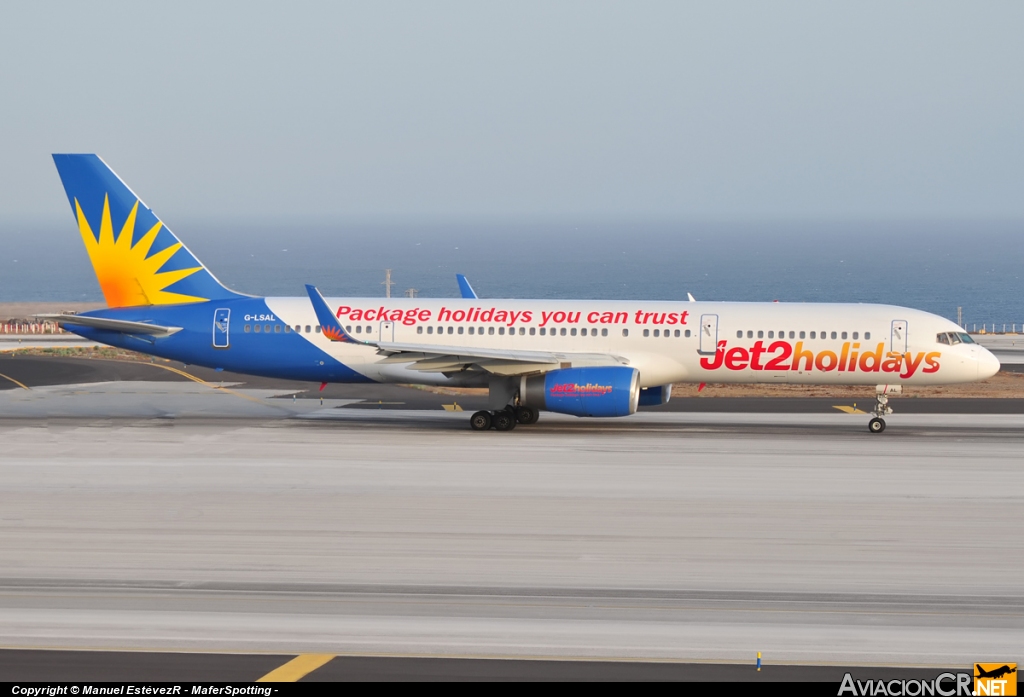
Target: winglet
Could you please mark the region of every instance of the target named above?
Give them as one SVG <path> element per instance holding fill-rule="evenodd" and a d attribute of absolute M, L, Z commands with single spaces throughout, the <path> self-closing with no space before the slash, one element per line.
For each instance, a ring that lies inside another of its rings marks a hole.
<path fill-rule="evenodd" d="M 694 297 L 691 293 L 688 292 L 687 294 L 689 302 L 696 302 L 695 298 Z"/>
<path fill-rule="evenodd" d="M 462 298 L 467 299 L 478 299 L 478 295 L 474 291 L 465 275 L 461 274 L 456 274 L 456 276 L 459 286 Z"/>
<path fill-rule="evenodd" d="M 356 344 L 363 344 L 366 342 L 358 341 L 348 334 L 332 312 L 323 296 L 315 286 L 307 284 L 305 286 L 319 322 L 323 335 L 332 341 Z"/>

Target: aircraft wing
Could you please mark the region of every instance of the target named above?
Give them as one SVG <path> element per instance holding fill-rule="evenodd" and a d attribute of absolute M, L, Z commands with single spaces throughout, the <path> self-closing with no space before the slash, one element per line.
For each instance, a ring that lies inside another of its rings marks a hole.
<path fill-rule="evenodd" d="M 461 274 L 456 274 L 457 281 L 460 289 L 461 297 L 465 299 L 478 299 L 478 296 L 473 289 L 465 275 Z"/>
<path fill-rule="evenodd" d="M 150 323 L 66 314 L 41 314 L 34 317 L 55 322 L 62 326 L 68 324 L 127 334 L 135 334 L 150 335 L 158 337 L 169 336 L 183 329 L 181 327 L 163 326 Z"/>
<path fill-rule="evenodd" d="M 504 349 L 494 349 L 460 346 L 445 346 L 391 342 L 377 342 L 378 352 L 384 355 L 381 363 L 411 363 L 409 369 L 427 372 L 458 372 L 474 366 L 485 371 L 498 375 L 509 376 L 546 372 L 568 366 L 623 365 L 629 363 L 625 358 L 611 354 L 554 352 Z"/>

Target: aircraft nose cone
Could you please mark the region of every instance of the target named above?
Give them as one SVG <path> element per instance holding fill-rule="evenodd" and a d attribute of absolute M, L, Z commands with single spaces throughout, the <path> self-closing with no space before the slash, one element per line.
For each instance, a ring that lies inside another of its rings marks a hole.
<path fill-rule="evenodd" d="M 993 376 L 999 372 L 1001 365 L 998 359 L 987 349 L 982 348 L 977 360 L 978 368 L 978 379 L 985 379 Z"/>

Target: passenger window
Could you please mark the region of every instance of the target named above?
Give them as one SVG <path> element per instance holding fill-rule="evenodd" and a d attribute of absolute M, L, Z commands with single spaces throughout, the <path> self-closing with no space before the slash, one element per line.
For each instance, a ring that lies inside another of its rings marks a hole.
<path fill-rule="evenodd" d="M 768 337 L 769 339 L 774 338 L 774 331 L 768 331 Z"/>
<path fill-rule="evenodd" d="M 737 338 L 742 338 L 743 336 L 743 332 L 742 330 L 738 330 L 736 336 L 737 334 Z"/>
<path fill-rule="evenodd" d="M 643 336 L 645 337 L 649 337 L 650 333 L 651 332 L 647 329 L 644 329 L 643 332 Z"/>
<path fill-rule="evenodd" d="M 469 331 L 470 336 L 471 335 L 475 334 L 475 328 L 471 326 L 468 331 Z"/>
<path fill-rule="evenodd" d="M 799 337 L 800 339 L 804 339 L 805 337 L 805 331 L 800 331 L 799 333 Z"/>
<path fill-rule="evenodd" d="M 747 337 L 748 339 L 753 338 L 753 332 L 752 330 L 748 330 L 747 333 Z"/>
<path fill-rule="evenodd" d="M 572 336 L 576 336 L 577 334 L 577 330 L 576 328 L 572 328 L 570 333 L 571 333 Z"/>
<path fill-rule="evenodd" d="M 306 325 L 305 328 L 305 333 L 309 333 L 311 332 L 311 328 L 310 325 Z M 349 326 L 348 330 L 351 331 L 351 329 Z"/>
<path fill-rule="evenodd" d="M 464 333 L 464 329 L 461 325 L 459 328 L 458 326 L 458 334 L 461 335 Z"/>
<path fill-rule="evenodd" d="M 316 334 L 321 332 L 321 326 L 319 325 L 315 325 L 314 329 Z"/>
<path fill-rule="evenodd" d="M 816 337 L 816 333 L 815 331 L 811 331 L 809 337 L 810 335 L 810 339 L 815 339 Z"/>
<path fill-rule="evenodd" d="M 853 340 L 858 340 L 859 336 L 859 333 L 857 332 L 853 332 L 852 336 Z"/>
<path fill-rule="evenodd" d="M 291 331 L 291 326 L 289 325 L 284 325 L 284 332 L 286 333 L 290 333 Z"/>
<path fill-rule="evenodd" d="M 607 328 L 602 328 L 601 332 L 601 336 L 604 337 L 608 336 L 608 332 Z"/>
<path fill-rule="evenodd" d="M 281 325 L 277 324 L 279 325 L 274 325 L 274 332 L 277 333 L 281 333 L 282 329 L 282 325 Z"/>
<path fill-rule="evenodd" d="M 492 326 L 488 328 L 488 334 L 490 335 L 494 335 L 495 331 L 494 327 Z"/>
<path fill-rule="evenodd" d="M 428 326 L 427 329 L 427 334 L 433 334 L 433 328 L 432 326 Z"/>
<path fill-rule="evenodd" d="M 540 334 L 541 336 L 545 336 L 546 334 L 546 328 L 542 327 L 541 329 L 540 327 Z"/>
<path fill-rule="evenodd" d="M 685 329 L 685 337 L 688 338 L 691 336 L 691 332 L 688 328 L 686 331 Z"/>
<path fill-rule="evenodd" d="M 764 331 L 762 330 L 758 330 L 757 334 L 757 338 L 764 338 Z"/>
<path fill-rule="evenodd" d="M 676 329 L 675 331 L 674 329 L 674 335 L 676 338 L 680 337 L 680 330 Z"/>
<path fill-rule="evenodd" d="M 362 327 L 361 325 L 357 325 L 356 328 L 356 333 L 362 333 Z M 319 331 L 319 326 L 318 329 Z"/>
<path fill-rule="evenodd" d="M 372 333 L 372 326 L 368 325 L 366 327 L 366 333 Z"/>
<path fill-rule="evenodd" d="M 531 327 L 529 330 L 529 334 L 532 336 L 536 335 L 536 329 L 535 327 Z"/>
<path fill-rule="evenodd" d="M 519 335 L 525 335 L 525 327 L 520 327 L 519 330 Z"/>
<path fill-rule="evenodd" d="M 256 333 L 260 333 L 261 331 L 261 325 L 257 325 L 254 325 L 254 332 Z"/>
<path fill-rule="evenodd" d="M 871 333 L 869 332 L 865 332 L 864 336 L 865 340 L 870 340 L 871 338 Z"/>
<path fill-rule="evenodd" d="M 629 333 L 629 330 L 625 328 L 622 331 L 622 336 L 624 337 L 628 337 Z"/>
<path fill-rule="evenodd" d="M 447 329 L 447 334 L 451 335 L 452 334 L 454 333 L 454 327 L 450 326 Z"/>
<path fill-rule="evenodd" d="M 251 330 L 251 328 L 249 324 L 245 324 L 247 325 L 244 325 L 244 331 L 245 333 L 249 333 Z"/>
<path fill-rule="evenodd" d="M 418 326 L 417 329 L 417 334 L 423 334 L 423 328 L 422 326 Z"/>
<path fill-rule="evenodd" d="M 498 330 L 499 335 L 504 335 L 505 333 L 505 328 L 503 327 L 499 327 Z"/>
<path fill-rule="evenodd" d="M 793 331 L 789 331 L 789 337 L 790 339 L 794 339 L 795 337 L 795 332 Z"/>
<path fill-rule="evenodd" d="M 272 325 L 267 324 L 265 325 L 264 326 L 264 333 L 269 333 L 272 331 L 271 326 Z"/>
<path fill-rule="evenodd" d="M 838 338 L 837 334 L 838 333 L 834 331 L 832 332 L 831 333 L 831 339 L 833 339 L 833 340 Z"/>
<path fill-rule="evenodd" d="M 660 335 L 660 331 L 659 329 L 655 329 L 653 332 L 653 334 L 655 337 L 659 337 Z"/>
<path fill-rule="evenodd" d="M 841 338 L 844 340 L 848 339 L 847 338 L 847 332 L 844 331 L 843 333 L 842 331 Z"/>

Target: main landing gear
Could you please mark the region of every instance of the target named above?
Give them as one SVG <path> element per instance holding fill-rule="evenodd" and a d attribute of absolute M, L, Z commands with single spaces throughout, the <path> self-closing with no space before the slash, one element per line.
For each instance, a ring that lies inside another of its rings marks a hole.
<path fill-rule="evenodd" d="M 497 431 L 509 431 L 514 429 L 517 424 L 528 425 L 536 423 L 539 418 L 539 410 L 532 407 L 521 406 L 515 407 L 510 405 L 504 409 L 492 412 L 486 411 L 479 411 L 473 414 L 470 419 L 470 424 L 473 430 L 484 431 L 492 428 Z"/>

